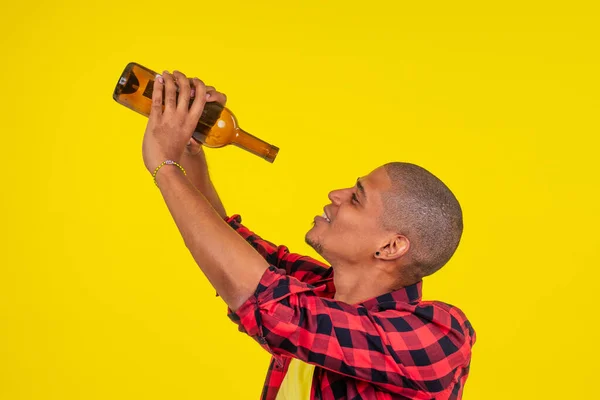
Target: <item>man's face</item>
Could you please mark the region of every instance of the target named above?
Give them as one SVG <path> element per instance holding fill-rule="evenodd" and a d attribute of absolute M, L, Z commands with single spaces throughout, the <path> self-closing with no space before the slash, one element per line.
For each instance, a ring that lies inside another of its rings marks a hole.
<path fill-rule="evenodd" d="M 324 207 L 324 215 L 315 217 L 315 225 L 306 235 L 306 242 L 311 246 L 330 263 L 361 264 L 371 259 L 376 251 L 382 246 L 389 235 L 382 226 L 381 217 L 383 210 L 381 195 L 391 187 L 391 182 L 384 168 L 380 167 L 365 177 L 359 178 L 353 187 L 331 191 L 328 195 L 331 203 Z"/>

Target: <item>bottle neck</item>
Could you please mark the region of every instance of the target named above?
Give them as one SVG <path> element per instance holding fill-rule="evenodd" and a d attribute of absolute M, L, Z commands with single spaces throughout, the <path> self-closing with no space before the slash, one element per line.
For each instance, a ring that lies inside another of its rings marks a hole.
<path fill-rule="evenodd" d="M 231 143 L 272 163 L 278 154 L 279 148 L 268 143 L 254 136 L 238 127 L 236 129 L 236 135 Z"/>

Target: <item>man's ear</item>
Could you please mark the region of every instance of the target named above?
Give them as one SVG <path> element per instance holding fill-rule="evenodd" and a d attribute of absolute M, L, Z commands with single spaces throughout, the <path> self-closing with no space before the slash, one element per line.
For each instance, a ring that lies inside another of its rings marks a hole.
<path fill-rule="evenodd" d="M 403 235 L 396 234 L 375 253 L 375 257 L 384 260 L 396 260 L 402 257 L 409 251 L 410 247 L 410 242 L 407 237 Z"/>

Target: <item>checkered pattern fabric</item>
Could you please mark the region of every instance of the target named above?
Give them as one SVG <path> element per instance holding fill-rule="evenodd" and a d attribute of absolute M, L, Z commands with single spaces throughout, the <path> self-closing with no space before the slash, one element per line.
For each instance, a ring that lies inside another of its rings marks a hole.
<path fill-rule="evenodd" d="M 238 325 L 240 330 L 254 338 L 272 357 L 262 396 L 264 400 L 275 399 L 292 356 L 316 366 L 312 384 L 311 399 L 460 399 L 469 371 L 472 346 L 475 340 L 475 332 L 464 314 L 457 308 L 441 302 L 421 300 L 422 282 L 352 305 L 334 300 L 333 269 L 312 258 L 291 253 L 285 246 L 277 246 L 261 238 L 242 225 L 240 216 L 236 215 L 227 219 L 228 223 L 258 251 L 271 265 L 265 272 L 254 294 L 234 313 L 229 310 L 229 317 Z"/>

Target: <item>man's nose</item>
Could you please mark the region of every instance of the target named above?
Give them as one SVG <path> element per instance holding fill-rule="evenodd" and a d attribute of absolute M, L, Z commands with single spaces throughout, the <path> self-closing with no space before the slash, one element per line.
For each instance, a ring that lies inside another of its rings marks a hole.
<path fill-rule="evenodd" d="M 328 197 L 332 203 L 336 205 L 340 205 L 342 203 L 344 196 L 344 189 L 340 189 L 338 190 L 334 190 L 329 193 Z"/>

